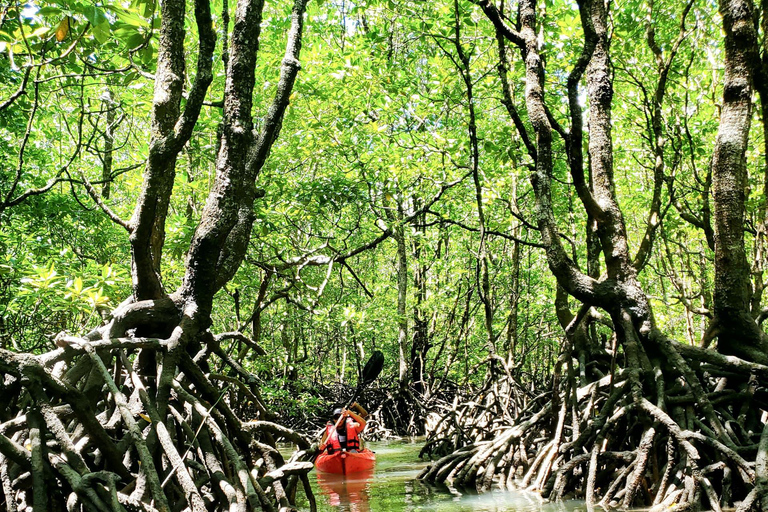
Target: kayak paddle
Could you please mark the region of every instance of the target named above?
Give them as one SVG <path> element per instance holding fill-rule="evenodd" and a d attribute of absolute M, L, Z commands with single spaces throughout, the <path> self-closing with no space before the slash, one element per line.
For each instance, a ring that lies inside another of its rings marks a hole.
<path fill-rule="evenodd" d="M 383 369 L 384 360 L 384 356 L 382 352 L 376 349 L 371 356 L 364 367 L 356 389 L 353 395 L 344 407 L 345 409 L 352 405 L 363 390 L 364 388 L 375 380 Z M 335 422 L 334 429 L 338 428 L 341 423 L 343 416 L 342 416 Z M 320 452 L 317 452 L 311 456 L 310 460 L 314 461 L 317 456 Z"/>

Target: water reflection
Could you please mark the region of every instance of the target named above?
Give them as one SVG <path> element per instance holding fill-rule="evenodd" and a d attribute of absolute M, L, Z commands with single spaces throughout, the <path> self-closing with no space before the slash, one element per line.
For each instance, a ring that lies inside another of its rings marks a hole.
<path fill-rule="evenodd" d="M 474 493 L 469 490 L 460 491 L 452 487 L 439 484 L 432 484 L 416 479 L 404 481 L 405 494 L 402 505 L 395 505 L 391 510 L 401 512 L 553 512 L 584 512 L 578 509 L 582 502 L 572 502 L 545 503 L 538 494 L 519 491 L 507 491 L 495 490 L 480 494 Z"/>
<path fill-rule="evenodd" d="M 374 475 L 374 468 L 349 475 L 345 475 L 317 472 L 317 478 L 318 486 L 323 494 L 327 497 L 329 504 L 338 508 L 339 512 L 370 512 L 369 502 L 370 498 L 370 488 Z"/>
<path fill-rule="evenodd" d="M 376 467 L 370 472 L 346 476 L 315 472 L 311 482 L 317 501 L 317 512 L 586 512 L 583 502 L 546 503 L 536 494 L 517 492 L 497 491 L 480 494 L 471 493 L 466 490 L 459 491 L 445 486 L 429 484 L 417 479 L 418 472 L 429 463 L 418 459 L 421 443 L 405 441 L 369 443 L 369 447 L 377 453 Z M 311 509 L 307 499 L 300 494 L 297 498 L 299 511 L 306 512 Z"/>

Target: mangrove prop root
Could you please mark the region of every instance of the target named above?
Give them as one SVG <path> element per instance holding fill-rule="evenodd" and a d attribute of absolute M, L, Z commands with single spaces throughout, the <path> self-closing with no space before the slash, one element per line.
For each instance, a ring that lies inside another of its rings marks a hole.
<path fill-rule="evenodd" d="M 207 357 L 198 363 L 172 340 L 128 337 L 114 323 L 128 321 L 120 316 L 110 326 L 81 338 L 63 334 L 56 339 L 58 349 L 38 355 L 0 350 L 0 394 L 4 395 L 0 419 L 0 509 L 43 511 L 85 510 L 111 512 L 188 510 L 192 512 L 218 510 L 245 512 L 252 510 L 287 510 L 294 506 L 297 482 L 306 493 L 311 493 L 306 474 L 313 464 L 299 460 L 285 461 L 275 447 L 275 440 L 284 439 L 307 451 L 311 444 L 301 434 L 274 422 L 253 392 L 256 414 L 243 417 L 244 405 L 235 398 L 242 395 L 243 386 L 253 386 L 257 379 L 229 357 L 221 357 L 221 339 L 205 333 L 200 343 L 211 343 Z M 309 496 L 312 509 L 316 508 L 314 497 Z"/>
<path fill-rule="evenodd" d="M 768 428 L 763 421 L 768 414 L 755 391 L 768 385 L 767 368 L 730 356 L 722 356 L 705 349 L 668 343 L 663 351 L 664 363 L 647 356 L 640 342 L 624 348 L 626 359 L 612 358 L 617 366 L 578 383 L 571 378 L 555 378 L 548 390 L 540 394 L 512 392 L 521 388 L 512 375 L 494 372 L 491 364 L 486 379 L 499 385 L 488 385 L 448 406 L 432 424 L 422 454 L 435 460 L 418 476 L 425 480 L 478 491 L 511 487 L 537 491 L 549 499 L 579 499 L 609 507 L 648 507 L 654 510 L 678 509 L 707 510 L 768 510 Z M 579 355 L 566 343 L 563 348 L 570 373 L 579 371 Z M 745 413 L 744 398 L 752 400 L 749 410 Z"/>

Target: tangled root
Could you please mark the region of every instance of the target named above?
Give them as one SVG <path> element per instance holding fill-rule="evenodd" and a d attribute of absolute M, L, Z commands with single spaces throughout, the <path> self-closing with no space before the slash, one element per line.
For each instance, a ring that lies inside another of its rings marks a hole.
<path fill-rule="evenodd" d="M 10 511 L 131 511 L 288 510 L 293 505 L 297 486 L 302 485 L 314 503 L 306 474 L 313 464 L 300 460 L 304 452 L 299 452 L 287 462 L 275 447 L 276 438 L 288 439 L 306 451 L 310 443 L 298 433 L 262 418 L 269 417 L 259 399 L 252 376 L 220 350 L 218 338 L 207 334 L 205 347 L 194 357 L 181 350 L 173 372 L 161 370 L 171 354 L 167 340 L 129 337 L 106 339 L 59 337 L 59 348 L 39 356 L 0 350 L 0 404 L 0 506 Z M 261 408 L 257 421 L 242 421 L 235 406 L 247 400 Z M 136 368 L 148 355 L 161 369 L 149 376 Z"/>
<path fill-rule="evenodd" d="M 570 498 L 585 499 L 587 504 L 627 508 L 641 506 L 661 510 L 669 507 L 718 510 L 736 506 L 738 510 L 768 509 L 767 472 L 768 428 L 764 427 L 768 404 L 763 386 L 768 376 L 768 367 L 665 340 L 666 371 L 660 370 L 664 365 L 646 359 L 638 343 L 626 346 L 623 369 L 615 363 L 604 375 L 587 383 L 579 382 L 575 368 L 578 361 L 567 344 L 556 366 L 551 390 L 536 396 L 526 393 L 510 375 L 489 371 L 485 387 L 470 399 L 453 405 L 442 417 L 430 433 L 422 454 L 439 458 L 422 472 L 420 479 L 484 491 L 495 487 L 533 490 L 552 500 Z M 559 375 L 565 365 L 566 376 Z"/>

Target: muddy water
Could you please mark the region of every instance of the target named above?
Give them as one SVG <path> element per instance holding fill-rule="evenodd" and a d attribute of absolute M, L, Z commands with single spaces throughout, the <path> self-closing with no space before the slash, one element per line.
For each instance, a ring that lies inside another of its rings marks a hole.
<path fill-rule="evenodd" d="M 358 475 L 354 478 L 331 475 L 313 471 L 309 475 L 314 492 L 318 510 L 322 512 L 400 512 L 404 511 L 467 512 L 472 511 L 487 512 L 580 512 L 586 510 L 582 502 L 569 502 L 558 504 L 544 504 L 536 495 L 517 492 L 496 491 L 478 495 L 458 492 L 447 488 L 430 485 L 416 479 L 417 474 L 428 462 L 419 460 L 418 456 L 421 446 L 420 442 L 402 441 L 392 441 L 366 444 L 377 454 L 376 466 L 371 473 Z M 303 512 L 309 510 L 309 504 L 305 496 L 299 490 L 298 505 Z"/>

